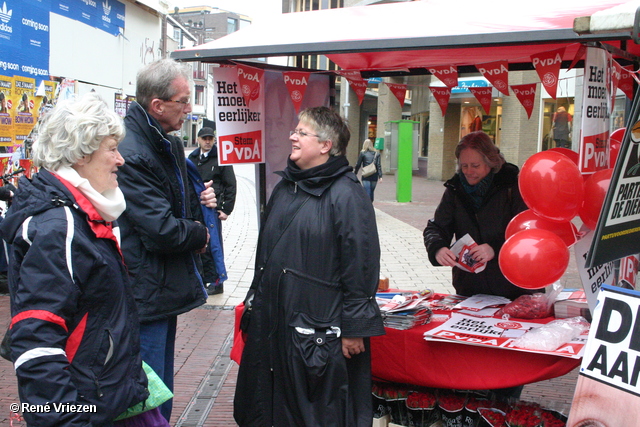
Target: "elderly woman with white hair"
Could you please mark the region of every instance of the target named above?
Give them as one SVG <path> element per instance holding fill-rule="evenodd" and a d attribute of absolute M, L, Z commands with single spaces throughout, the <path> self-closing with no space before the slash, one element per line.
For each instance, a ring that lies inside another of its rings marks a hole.
<path fill-rule="evenodd" d="M 125 131 L 122 121 L 99 96 L 90 93 L 75 101 L 63 101 L 48 114 L 33 147 L 33 161 L 41 170 L 31 179 L 21 178 L 11 207 L 0 228 L 1 236 L 11 245 L 8 275 L 11 303 L 11 355 L 18 381 L 20 399 L 23 404 L 42 405 L 50 411 L 22 411 L 28 425 L 49 426 L 112 425 L 114 419 L 128 408 L 148 397 L 147 382 L 139 352 L 138 319 L 120 249 L 118 228 L 115 221 L 125 208 L 125 200 L 116 180 L 116 170 L 125 162 L 117 150 Z"/>

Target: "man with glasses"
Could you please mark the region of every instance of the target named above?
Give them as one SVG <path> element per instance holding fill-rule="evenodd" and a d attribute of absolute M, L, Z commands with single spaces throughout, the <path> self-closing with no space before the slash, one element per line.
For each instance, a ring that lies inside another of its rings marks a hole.
<path fill-rule="evenodd" d="M 118 148 L 126 163 L 118 171 L 118 182 L 128 204 L 119 221 L 122 233 L 122 250 L 129 273 L 141 324 L 140 336 L 142 357 L 162 379 L 169 388 L 173 389 L 174 350 L 177 316 L 203 304 L 207 297 L 202 280 L 196 266 L 200 254 L 206 250 L 209 236 L 206 226 L 192 219 L 184 147 L 180 138 L 169 134 L 181 129 L 186 117 L 192 110 L 189 71 L 174 60 L 160 60 L 144 67 L 137 74 L 136 102 L 132 103 L 125 118 L 126 136 Z M 200 196 L 200 203 L 211 208 L 216 208 L 216 197 L 209 181 Z M 170 420 L 172 400 L 161 406 L 162 414 Z"/>

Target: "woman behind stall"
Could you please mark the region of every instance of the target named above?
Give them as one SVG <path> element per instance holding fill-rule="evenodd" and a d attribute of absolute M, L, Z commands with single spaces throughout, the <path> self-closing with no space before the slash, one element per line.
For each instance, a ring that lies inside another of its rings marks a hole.
<path fill-rule="evenodd" d="M 115 221 L 125 208 L 125 201 L 116 179 L 116 171 L 124 162 L 117 149 L 125 131 L 121 120 L 97 95 L 89 93 L 77 101 L 63 101 L 49 113 L 33 146 L 33 161 L 41 170 L 31 179 L 21 178 L 11 206 L 0 228 L 1 235 L 10 245 L 10 258 L 8 274 L 11 303 L 11 355 L 18 381 L 20 402 L 36 405 L 95 405 L 95 412 L 49 411 L 22 413 L 28 425 L 41 426 L 112 425 L 112 420 L 127 409 L 148 397 L 147 382 L 139 352 L 138 319 L 134 300 L 127 283 L 128 277 L 119 246 L 119 233 Z"/>
<path fill-rule="evenodd" d="M 371 139 L 366 139 L 363 144 L 363 147 L 359 155 L 355 168 L 355 173 L 357 176 L 359 169 L 373 163 L 377 169 L 375 173 L 367 177 L 362 176 L 362 184 L 373 203 L 374 199 L 374 194 L 377 183 L 382 180 L 382 170 L 379 152 L 374 147 Z"/>
<path fill-rule="evenodd" d="M 531 292 L 511 284 L 503 275 L 498 264 L 498 254 L 505 241 L 506 227 L 514 216 L 527 209 L 518 189 L 518 167 L 506 162 L 499 149 L 486 133 L 480 131 L 467 134 L 458 144 L 455 151 L 458 167 L 456 174 L 444 184 L 446 189 L 433 217 L 429 222 L 423 233 L 425 246 L 431 263 L 436 266 L 453 266 L 453 286 L 458 294 L 466 296 L 477 294 L 499 295 L 512 299 Z M 459 239 L 468 233 L 478 245 L 469 251 L 473 260 L 487 264 L 483 272 L 476 273 L 467 272 L 455 266 L 457 256 L 449 249 L 453 240 Z"/>

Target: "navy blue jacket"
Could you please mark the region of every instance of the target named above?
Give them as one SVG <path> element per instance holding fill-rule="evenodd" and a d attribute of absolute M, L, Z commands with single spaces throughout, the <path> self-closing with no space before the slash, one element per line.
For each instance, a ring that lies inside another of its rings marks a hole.
<path fill-rule="evenodd" d="M 146 380 L 139 351 L 139 333 L 137 311 L 128 284 L 128 276 L 110 223 L 104 222 L 88 200 L 69 184 L 45 170 L 41 170 L 31 181 L 21 178 L 13 203 L 0 227 L 3 238 L 10 244 L 8 277 L 11 299 L 11 352 L 17 377 L 21 402 L 33 404 L 80 404 L 95 405 L 95 413 L 55 412 L 23 412 L 29 426 L 97 426 L 110 425 L 112 420 L 127 409 L 147 397 Z"/>
<path fill-rule="evenodd" d="M 195 251 L 202 249 L 207 243 L 207 228 L 192 218 L 189 197 L 184 147 L 179 138 L 167 135 L 156 120 L 149 116 L 140 105 L 133 102 L 124 120 L 128 132 L 118 148 L 126 163 L 118 169 L 118 181 L 127 201 L 127 208 L 119 220 L 122 231 L 122 248 L 129 271 L 141 322 L 149 322 L 181 314 L 201 305 L 206 301 L 207 294 L 197 268 Z"/>

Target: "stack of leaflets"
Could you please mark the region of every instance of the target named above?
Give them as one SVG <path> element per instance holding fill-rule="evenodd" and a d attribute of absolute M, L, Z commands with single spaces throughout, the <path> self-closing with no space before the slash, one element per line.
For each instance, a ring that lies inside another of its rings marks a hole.
<path fill-rule="evenodd" d="M 569 318 L 579 316 L 581 316 L 590 321 L 591 319 L 591 315 L 584 290 L 580 289 L 564 289 L 558 296 L 554 304 L 554 312 L 556 318 Z"/>
<path fill-rule="evenodd" d="M 384 326 L 395 329 L 404 330 L 409 329 L 415 326 L 422 325 L 428 322 L 431 316 L 431 310 L 427 304 L 427 300 L 432 297 L 433 293 L 424 294 L 422 293 L 399 293 L 397 294 L 378 294 L 377 300 L 383 317 Z M 389 299 L 390 295 L 393 298 Z"/>
<path fill-rule="evenodd" d="M 507 298 L 494 295 L 478 294 L 470 297 L 460 302 L 453 307 L 456 312 L 477 317 L 491 317 L 498 311 L 500 307 L 511 302 L 511 300 Z"/>

